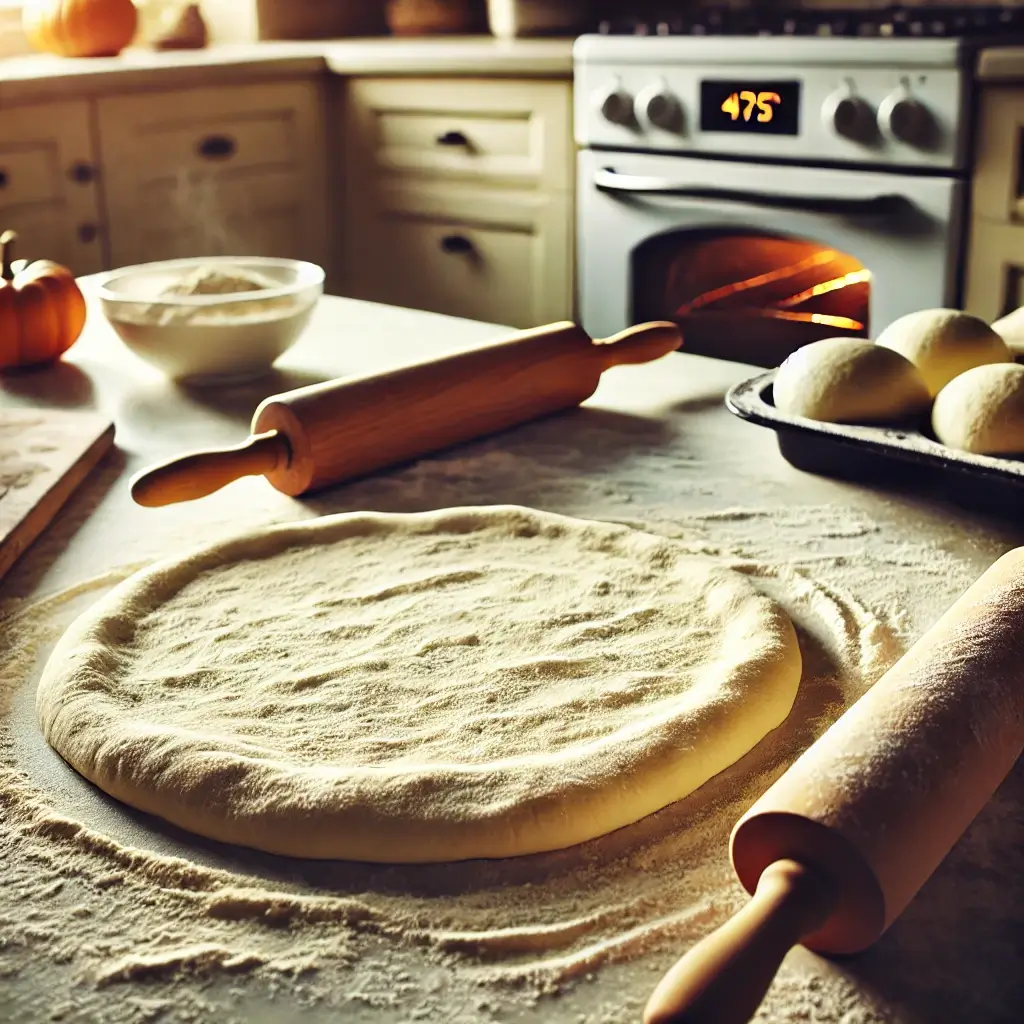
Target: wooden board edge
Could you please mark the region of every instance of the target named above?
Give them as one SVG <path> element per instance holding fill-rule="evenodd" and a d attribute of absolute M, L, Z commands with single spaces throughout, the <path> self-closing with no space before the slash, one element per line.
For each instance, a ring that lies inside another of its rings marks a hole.
<path fill-rule="evenodd" d="M 112 447 L 115 436 L 115 426 L 111 422 L 85 451 L 70 470 L 54 483 L 35 506 L 35 511 L 41 511 L 38 527 L 30 527 L 23 531 L 16 530 L 7 544 L 0 548 L 0 580 L 6 574 L 47 528 L 72 495 L 81 485 L 90 471 L 95 467 Z"/>

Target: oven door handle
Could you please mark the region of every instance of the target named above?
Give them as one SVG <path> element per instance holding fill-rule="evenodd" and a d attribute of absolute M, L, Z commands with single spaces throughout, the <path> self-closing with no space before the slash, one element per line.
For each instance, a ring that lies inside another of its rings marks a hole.
<path fill-rule="evenodd" d="M 883 215 L 896 213 L 907 208 L 908 202 L 905 197 L 895 194 L 885 194 L 861 197 L 815 196 L 791 195 L 678 183 L 654 177 L 619 173 L 609 167 L 595 171 L 594 184 L 599 191 L 615 194 L 688 198 L 737 203 L 804 212 L 849 215 Z"/>

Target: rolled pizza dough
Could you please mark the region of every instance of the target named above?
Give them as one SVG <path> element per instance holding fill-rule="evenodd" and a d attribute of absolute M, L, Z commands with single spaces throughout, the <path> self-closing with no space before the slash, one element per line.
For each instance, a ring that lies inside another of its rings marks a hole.
<path fill-rule="evenodd" d="M 73 767 L 113 797 L 206 837 L 285 855 L 385 862 L 428 862 L 512 856 L 566 847 L 617 829 L 683 797 L 745 754 L 788 716 L 797 690 L 802 662 L 793 626 L 784 612 L 740 575 L 687 553 L 671 541 L 612 524 L 583 521 L 504 505 L 416 514 L 347 514 L 265 529 L 153 566 L 123 583 L 70 627 L 46 664 L 36 705 L 46 739 Z"/>

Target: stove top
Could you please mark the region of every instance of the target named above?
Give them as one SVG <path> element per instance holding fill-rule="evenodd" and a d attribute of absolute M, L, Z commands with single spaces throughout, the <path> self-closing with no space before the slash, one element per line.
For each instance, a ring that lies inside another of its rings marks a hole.
<path fill-rule="evenodd" d="M 710 7 L 684 14 L 666 14 L 652 19 L 630 16 L 604 20 L 598 27 L 599 34 L 642 36 L 786 36 L 856 38 L 967 38 L 1024 36 L 1024 6 L 894 6 L 873 9 L 832 9 L 812 10 L 796 8 L 746 9 Z"/>

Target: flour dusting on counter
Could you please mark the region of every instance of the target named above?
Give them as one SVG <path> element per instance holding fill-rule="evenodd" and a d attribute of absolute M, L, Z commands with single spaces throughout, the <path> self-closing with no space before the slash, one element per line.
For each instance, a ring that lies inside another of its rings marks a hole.
<path fill-rule="evenodd" d="M 858 508 L 716 500 L 715 488 L 701 464 L 678 455 L 625 455 L 615 477 L 581 465 L 580 447 L 520 442 L 478 445 L 468 454 L 429 460 L 272 514 L 276 520 L 359 507 L 393 511 L 517 500 L 569 514 L 623 522 L 663 534 L 744 573 L 784 606 L 798 627 L 806 670 L 789 720 L 742 760 L 684 800 L 619 832 L 568 850 L 504 861 L 401 867 L 289 861 L 197 840 L 118 810 L 62 766 L 33 732 L 33 685 L 46 655 L 72 616 L 138 566 L 107 575 L 33 605 L 0 608 L 0 852 L 7 878 L 0 896 L 0 967 L 8 977 L 64 963 L 61 987 L 42 988 L 9 1019 L 191 1022 L 274 1019 L 247 1013 L 251 991 L 301 1009 L 303 1021 L 379 1019 L 461 1023 L 550 1020 L 561 996 L 573 988 L 573 1021 L 601 1024 L 639 1019 L 643 999 L 675 957 L 718 925 L 747 900 L 727 862 L 728 835 L 735 820 L 830 722 L 895 660 L 917 633 L 975 577 L 937 542 L 902 540 Z M 981 827 L 964 838 L 965 859 L 951 859 L 907 916 L 914 919 L 855 962 L 830 964 L 800 949 L 790 956 L 757 1020 L 875 1024 L 923 1019 L 895 1014 L 872 995 L 892 989 L 934 1009 L 929 1021 L 968 1019 L 963 1002 L 949 1009 L 928 993 L 955 970 L 931 920 L 947 912 L 954 895 L 963 920 L 984 920 L 998 904 L 998 891 L 997 848 L 984 846 L 995 822 L 1008 845 L 1021 837 L 1010 792 L 994 800 Z M 1007 963 L 1010 937 L 990 915 L 991 928 L 977 938 L 992 965 Z M 964 989 L 1004 984 L 1012 1008 L 1010 971 L 979 977 L 966 973 Z M 670 471 L 686 512 L 658 482 Z M 207 533 L 225 530 L 227 517 L 203 524 Z M 155 544 L 145 560 L 166 552 Z"/>

